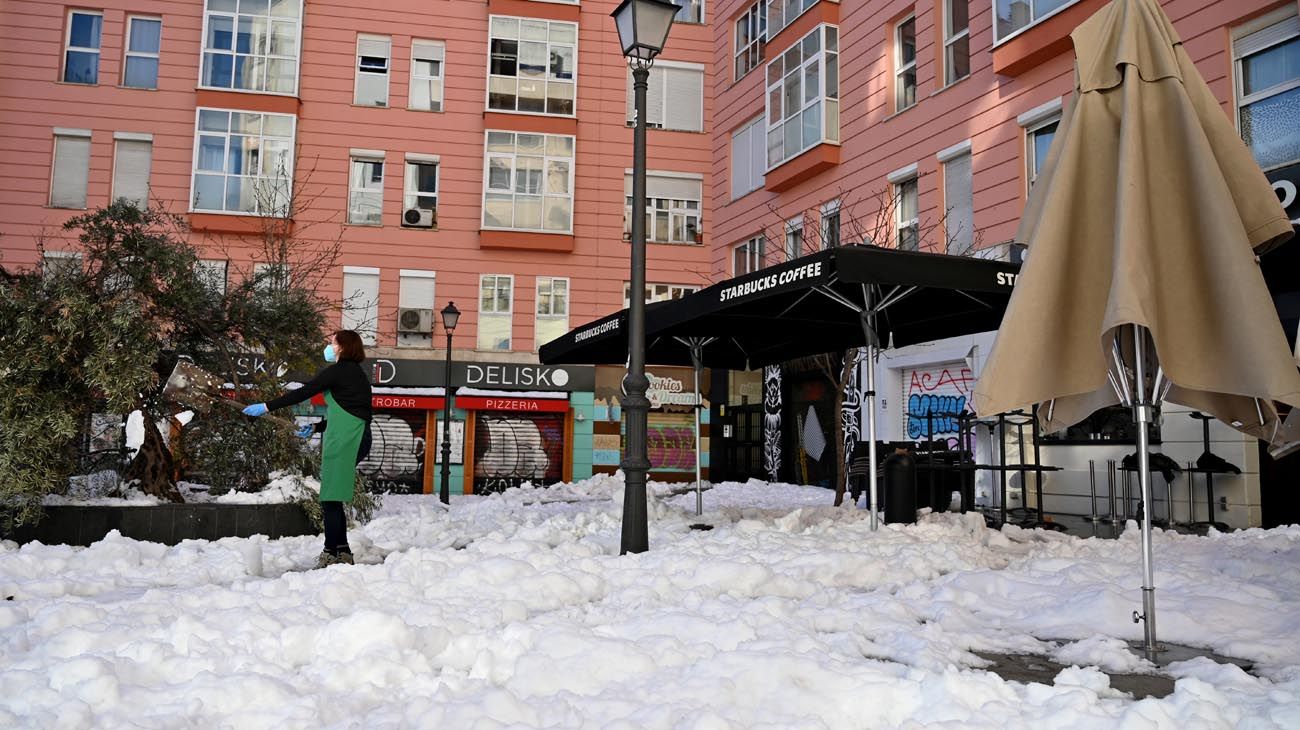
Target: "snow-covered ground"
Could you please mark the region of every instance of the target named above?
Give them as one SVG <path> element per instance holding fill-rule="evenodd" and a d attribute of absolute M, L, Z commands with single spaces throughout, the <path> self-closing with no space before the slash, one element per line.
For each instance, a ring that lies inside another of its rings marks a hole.
<path fill-rule="evenodd" d="M 1155 535 L 1160 638 L 1254 661 L 1259 677 L 1202 658 L 1171 665 L 1177 690 L 1163 699 L 1134 700 L 1113 690 L 1097 668 L 1141 672 L 1153 669 L 1124 650 L 1122 640 L 1139 638 L 1139 545 L 1132 530 L 1119 540 L 1077 539 L 1045 531 L 987 530 L 977 515 L 927 515 L 919 525 L 870 531 L 865 511 L 833 508 L 826 490 L 768 483 L 722 484 L 705 493 L 705 531 L 692 530 L 695 498 L 653 485 L 649 553 L 619 557 L 622 481 L 604 476 L 567 486 L 453 500 L 449 511 L 429 497 L 388 497 L 381 516 L 350 535 L 362 564 L 301 572 L 319 553 L 318 538 L 228 539 L 166 547 L 112 536 L 86 549 L 5 543 L 0 550 L 0 727 L 389 728 L 976 728 L 1300 728 L 1300 527 L 1195 537 L 1165 533 Z M 1012 683 L 981 669 L 971 650 L 1042 653 L 1070 665 L 1049 685 Z"/>

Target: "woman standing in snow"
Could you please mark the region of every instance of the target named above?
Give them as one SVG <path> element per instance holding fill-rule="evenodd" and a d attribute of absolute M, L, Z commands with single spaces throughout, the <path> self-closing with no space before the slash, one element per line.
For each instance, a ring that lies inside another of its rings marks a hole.
<path fill-rule="evenodd" d="M 268 402 L 250 405 L 243 410 L 244 415 L 259 417 L 270 411 L 300 403 L 323 391 L 327 407 L 326 419 L 316 424 L 303 426 L 298 432 L 299 437 L 308 438 L 315 432 L 323 432 L 320 486 L 320 496 L 324 529 L 324 549 L 318 561 L 318 568 L 337 563 L 353 564 L 353 557 L 346 537 L 346 520 L 343 504 L 353 499 L 357 465 L 369 454 L 371 443 L 371 386 L 361 366 L 366 356 L 361 338 L 354 330 L 340 330 L 333 333 L 323 351 L 324 360 L 331 364 L 319 372 L 311 381 Z"/>

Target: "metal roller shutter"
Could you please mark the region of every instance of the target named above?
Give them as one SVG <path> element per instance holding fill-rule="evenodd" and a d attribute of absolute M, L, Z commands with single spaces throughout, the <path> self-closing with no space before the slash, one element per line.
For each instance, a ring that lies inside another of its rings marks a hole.
<path fill-rule="evenodd" d="M 480 494 L 497 492 L 529 482 L 537 486 L 543 486 L 560 481 L 563 477 L 564 455 L 564 414 L 552 413 L 535 414 L 485 411 L 477 413 L 474 431 L 474 477 L 473 492 Z"/>

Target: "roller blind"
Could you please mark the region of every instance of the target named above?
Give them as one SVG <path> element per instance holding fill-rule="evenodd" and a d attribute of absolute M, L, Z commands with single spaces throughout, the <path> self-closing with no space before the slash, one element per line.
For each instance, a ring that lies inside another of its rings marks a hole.
<path fill-rule="evenodd" d="M 152 151 L 152 143 L 148 141 L 130 140 L 117 140 L 114 164 L 112 194 L 114 200 L 122 198 L 141 207 L 147 204 Z"/>
<path fill-rule="evenodd" d="M 374 345 L 377 326 L 379 289 L 379 275 L 372 273 L 344 272 L 342 324 L 343 328 L 353 330 L 362 336 L 363 342 L 368 345 Z"/>
<path fill-rule="evenodd" d="M 668 129 L 691 131 L 702 131 L 703 72 L 699 70 L 667 67 L 663 69 L 664 76 L 665 99 L 662 112 L 664 116 L 663 126 Z"/>
<path fill-rule="evenodd" d="M 700 179 L 683 178 L 670 176 L 657 175 L 648 171 L 646 180 L 647 186 L 647 198 L 663 198 L 693 200 L 701 200 L 702 183 Z M 632 196 L 632 178 L 630 174 L 625 174 L 625 196 Z"/>
<path fill-rule="evenodd" d="M 55 136 L 54 166 L 50 202 L 51 207 L 76 208 L 86 208 L 90 144 L 91 140 L 86 136 Z"/>

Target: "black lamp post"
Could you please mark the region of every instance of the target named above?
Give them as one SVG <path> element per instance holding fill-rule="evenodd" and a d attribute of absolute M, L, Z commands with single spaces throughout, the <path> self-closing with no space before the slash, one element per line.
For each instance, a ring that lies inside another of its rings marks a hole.
<path fill-rule="evenodd" d="M 621 466 L 625 475 L 625 491 L 620 554 L 645 552 L 648 548 L 648 524 L 646 494 L 646 480 L 650 464 L 647 451 L 648 383 L 645 373 L 644 349 L 645 343 L 644 302 L 646 259 L 645 209 L 646 205 L 646 96 L 649 70 L 655 58 L 662 50 L 678 6 L 662 0 L 624 0 L 613 13 L 623 52 L 633 73 L 635 113 L 632 194 L 630 298 L 628 331 L 629 355 L 621 402 L 626 426 L 626 440 Z"/>
<path fill-rule="evenodd" d="M 449 504 L 450 463 L 450 428 L 452 401 L 451 372 L 452 337 L 461 314 L 452 301 L 440 312 L 447 341 L 445 368 L 444 414 L 442 428 L 440 499 L 442 503 Z"/>

